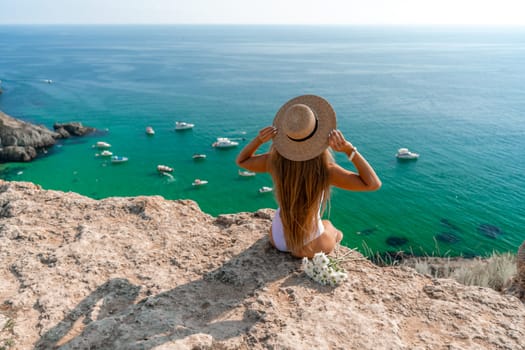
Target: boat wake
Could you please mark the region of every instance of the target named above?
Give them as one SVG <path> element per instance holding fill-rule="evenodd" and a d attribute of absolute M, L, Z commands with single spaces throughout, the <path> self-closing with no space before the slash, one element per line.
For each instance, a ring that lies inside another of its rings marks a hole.
<path fill-rule="evenodd" d="M 167 181 L 169 183 L 174 182 L 175 180 L 173 175 L 169 173 L 165 172 L 162 172 L 160 173 L 168 178 Z"/>

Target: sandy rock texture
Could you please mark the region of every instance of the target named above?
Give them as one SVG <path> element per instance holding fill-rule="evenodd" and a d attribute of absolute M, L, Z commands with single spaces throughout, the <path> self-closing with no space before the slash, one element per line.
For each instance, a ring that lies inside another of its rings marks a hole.
<path fill-rule="evenodd" d="M 263 209 L 254 213 L 229 214 L 213 217 L 201 212 L 197 204 L 191 201 L 170 201 L 157 196 L 93 200 L 76 194 L 42 190 L 32 183 L 0 181 L 0 348 L 13 349 L 391 349 L 525 349 L 525 305 L 515 297 L 500 294 L 490 289 L 463 286 L 451 280 L 439 280 L 418 274 L 411 268 L 377 267 L 353 251 L 343 264 L 349 274 L 349 280 L 336 288 L 322 286 L 310 280 L 300 271 L 301 261 L 276 251 L 269 245 L 266 234 L 270 226 L 273 210 Z M 335 253 L 340 256 L 350 251 L 340 246 Z"/>
<path fill-rule="evenodd" d="M 517 253 L 517 283 L 523 294 L 525 291 L 525 240 L 520 246 Z"/>

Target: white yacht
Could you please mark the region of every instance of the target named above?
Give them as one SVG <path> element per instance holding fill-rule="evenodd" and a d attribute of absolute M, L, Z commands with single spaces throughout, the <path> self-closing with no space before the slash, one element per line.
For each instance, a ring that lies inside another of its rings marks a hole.
<path fill-rule="evenodd" d="M 104 148 L 109 148 L 112 146 L 109 143 L 101 141 L 99 141 L 96 143 L 96 147 L 99 148 L 103 149 Z"/>
<path fill-rule="evenodd" d="M 206 154 L 200 154 L 196 153 L 194 154 L 193 154 L 192 158 L 196 160 L 199 159 L 204 159 L 206 158 Z"/>
<path fill-rule="evenodd" d="M 115 164 L 122 163 L 124 163 L 128 161 L 128 157 L 120 156 L 116 156 L 116 155 L 111 157 L 111 162 Z"/>
<path fill-rule="evenodd" d="M 396 156 L 398 159 L 416 159 L 420 156 L 418 155 L 420 154 L 409 151 L 408 148 L 400 148 L 397 153 Z"/>
<path fill-rule="evenodd" d="M 238 172 L 239 176 L 248 177 L 252 177 L 256 175 L 256 173 L 254 172 L 244 170 L 240 170 L 239 168 Z"/>
<path fill-rule="evenodd" d="M 154 135 L 155 133 L 154 129 L 150 126 L 147 126 L 145 130 L 146 134 L 150 135 Z"/>
<path fill-rule="evenodd" d="M 157 165 L 157 168 L 158 172 L 162 173 L 169 172 L 173 172 L 173 168 L 170 167 L 165 165 Z"/>
<path fill-rule="evenodd" d="M 192 129 L 194 126 L 194 124 L 189 123 L 182 121 L 177 121 L 175 125 L 175 130 L 181 131 L 179 130 L 185 130 Z"/>
<path fill-rule="evenodd" d="M 207 180 L 195 179 L 192 184 L 192 186 L 200 186 L 205 185 L 209 182 Z"/>
<path fill-rule="evenodd" d="M 272 187 L 264 186 L 259 189 L 259 193 L 266 193 L 274 191 Z"/>
<path fill-rule="evenodd" d="M 228 138 L 223 137 L 219 137 L 216 142 L 213 143 L 212 146 L 218 148 L 226 148 L 235 147 L 239 145 L 239 143 L 235 141 L 233 141 Z"/>

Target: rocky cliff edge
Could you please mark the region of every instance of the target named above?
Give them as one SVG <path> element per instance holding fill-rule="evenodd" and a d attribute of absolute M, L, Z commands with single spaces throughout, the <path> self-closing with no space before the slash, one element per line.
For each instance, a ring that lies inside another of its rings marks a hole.
<path fill-rule="evenodd" d="M 435 279 L 417 273 L 409 268 L 375 266 L 355 251 L 342 263 L 349 273 L 349 280 L 335 288 L 322 286 L 308 279 L 300 269 L 301 261 L 275 250 L 269 245 L 266 234 L 270 226 L 272 210 L 266 209 L 253 213 L 242 213 L 213 217 L 203 213 L 195 202 L 184 200 L 172 201 L 156 196 L 94 200 L 77 194 L 43 190 L 31 183 L 0 181 L 0 348 L 13 349 L 383 349 L 525 349 L 525 305 L 516 298 L 485 288 L 463 286 L 451 280 Z M 347 254 L 349 249 L 338 247 L 336 254 Z"/>

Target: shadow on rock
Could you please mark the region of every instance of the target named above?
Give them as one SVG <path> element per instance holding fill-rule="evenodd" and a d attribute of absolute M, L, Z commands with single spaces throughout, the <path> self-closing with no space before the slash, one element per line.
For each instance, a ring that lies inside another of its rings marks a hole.
<path fill-rule="evenodd" d="M 117 314 L 134 304 L 141 288 L 132 284 L 127 279 L 112 279 L 100 286 L 92 293 L 87 297 L 58 324 L 45 334 L 36 345 L 34 349 L 49 349 L 56 348 L 68 340 L 64 338 L 67 334 L 71 337 L 80 330 L 94 321 L 108 317 L 113 314 Z"/>
<path fill-rule="evenodd" d="M 80 303 L 63 321 L 43 335 L 36 345 L 35 349 L 146 349 L 151 349 L 160 345 L 182 339 L 194 334 L 203 334 L 215 341 L 227 339 L 248 333 L 253 326 L 264 319 L 264 311 L 255 300 L 256 291 L 272 282 L 289 275 L 299 267 L 301 261 L 286 254 L 280 253 L 272 248 L 266 237 L 258 240 L 251 246 L 216 269 L 204 274 L 201 278 L 179 286 L 173 289 L 144 299 L 135 304 L 132 303 L 140 288 L 131 284 L 126 280 L 116 279 L 108 281 Z M 82 318 L 85 325 L 79 332 L 72 330 L 74 324 L 78 324 Z M 97 317 L 93 317 L 94 311 L 102 299 L 102 305 Z"/>

